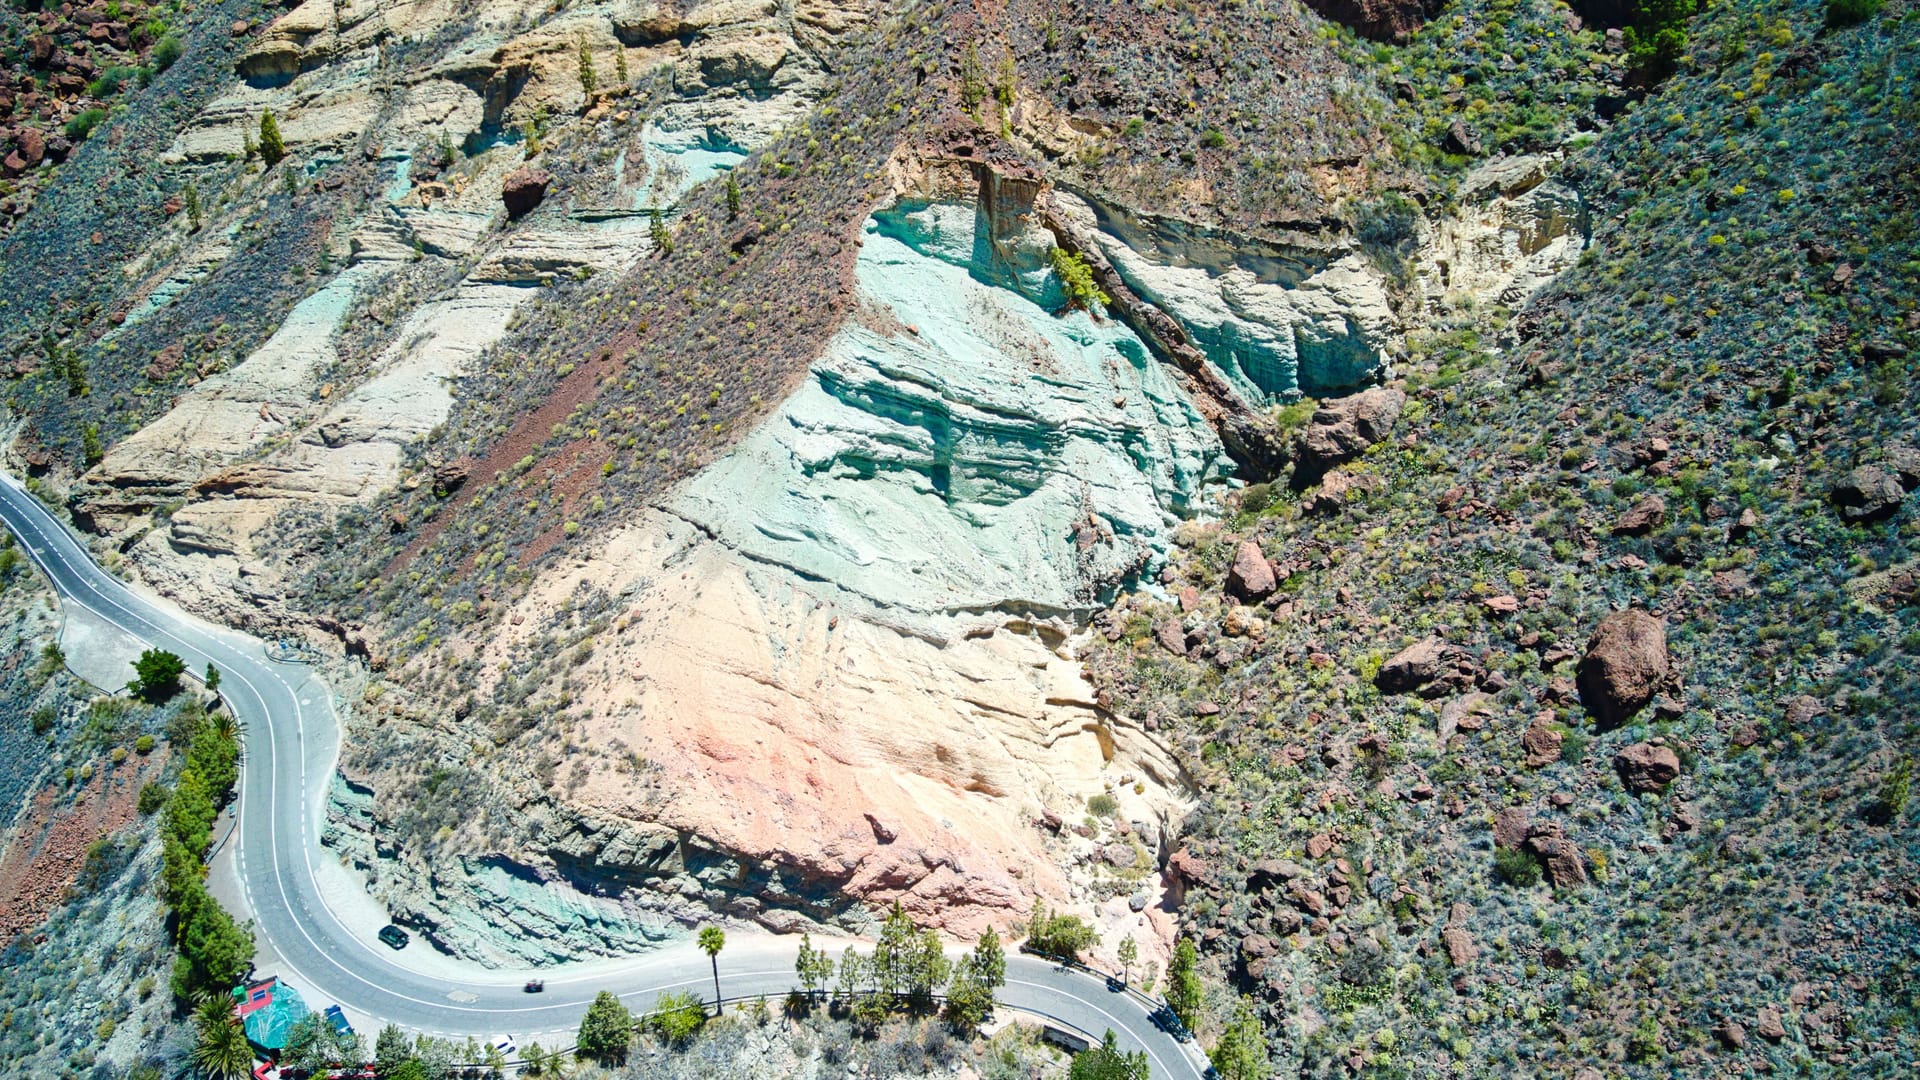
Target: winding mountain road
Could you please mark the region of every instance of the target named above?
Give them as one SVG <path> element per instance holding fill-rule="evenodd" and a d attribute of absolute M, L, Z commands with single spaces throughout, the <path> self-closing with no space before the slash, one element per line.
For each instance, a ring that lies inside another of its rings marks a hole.
<path fill-rule="evenodd" d="M 222 673 L 221 692 L 242 726 L 246 748 L 233 838 L 246 913 L 286 967 L 288 979 L 316 1008 L 330 1000 L 375 1020 L 419 1031 L 452 1036 L 570 1032 L 598 992 L 611 989 L 634 1011 L 646 1011 L 661 993 L 711 987 L 710 963 L 690 939 L 621 961 L 546 970 L 544 994 L 523 994 L 520 977 L 467 964 L 455 976 L 418 970 L 329 906 L 315 867 L 335 857 L 318 846 L 323 803 L 338 752 L 339 732 L 326 687 L 303 666 L 273 663 L 258 639 L 190 617 L 170 604 L 140 595 L 96 565 L 80 541 L 13 477 L 0 473 L 0 515 L 66 603 L 85 608 L 153 647 L 176 653 L 196 672 L 210 663 Z M 1094 1038 L 1111 1028 L 1124 1049 L 1146 1051 L 1153 1077 L 1195 1080 L 1205 1063 L 1195 1050 L 1159 1030 L 1149 1019 L 1151 1005 L 1135 992 L 1112 989 L 1102 977 L 1023 955 L 1010 954 L 1000 1004 L 1049 1019 Z M 783 996 L 796 987 L 793 967 L 798 941 L 769 934 L 732 934 L 719 959 L 723 992 L 729 997 Z"/>

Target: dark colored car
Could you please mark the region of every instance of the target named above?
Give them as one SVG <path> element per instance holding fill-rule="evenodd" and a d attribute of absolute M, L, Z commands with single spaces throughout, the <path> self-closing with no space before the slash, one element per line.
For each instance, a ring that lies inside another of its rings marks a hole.
<path fill-rule="evenodd" d="M 1191 1035 L 1169 1005 L 1164 1005 L 1150 1014 L 1150 1019 L 1156 1027 L 1172 1036 L 1178 1041 L 1184 1042 L 1191 1039 Z"/>
<path fill-rule="evenodd" d="M 539 993 L 544 991 L 544 980 L 528 980 L 523 987 L 523 991 L 527 993 Z"/>
<path fill-rule="evenodd" d="M 389 924 L 379 930 L 377 936 L 381 942 L 397 950 L 403 948 L 408 944 L 410 937 L 407 932 L 393 925 Z"/>

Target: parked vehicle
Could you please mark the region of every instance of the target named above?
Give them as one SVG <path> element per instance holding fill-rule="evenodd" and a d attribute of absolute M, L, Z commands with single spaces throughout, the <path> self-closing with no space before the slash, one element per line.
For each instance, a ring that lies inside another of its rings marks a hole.
<path fill-rule="evenodd" d="M 337 1004 L 329 1006 L 323 1011 L 323 1015 L 333 1026 L 338 1034 L 345 1036 L 353 1034 L 353 1030 L 349 1022 L 345 1017 L 342 1008 Z"/>
<path fill-rule="evenodd" d="M 1156 1027 L 1172 1036 L 1179 1042 L 1191 1041 L 1192 1036 L 1170 1006 L 1163 1005 L 1150 1014 L 1150 1019 Z"/>
<path fill-rule="evenodd" d="M 396 950 L 403 948 L 409 943 L 410 936 L 407 932 L 392 924 L 388 924 L 379 930 L 377 936 L 381 942 Z"/>
<path fill-rule="evenodd" d="M 523 987 L 523 991 L 527 993 L 539 993 L 544 991 L 544 980 L 535 980 L 528 980 Z"/>
<path fill-rule="evenodd" d="M 511 1035 L 496 1035 L 487 1044 L 489 1049 L 497 1053 L 503 1058 L 511 1058 L 517 1051 L 517 1046 L 514 1039 Z"/>

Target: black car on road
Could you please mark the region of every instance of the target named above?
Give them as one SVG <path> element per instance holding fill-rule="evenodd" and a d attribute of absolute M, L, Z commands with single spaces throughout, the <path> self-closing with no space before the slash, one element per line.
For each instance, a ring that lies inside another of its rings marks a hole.
<path fill-rule="evenodd" d="M 396 950 L 403 948 L 408 944 L 410 937 L 407 932 L 392 924 L 388 924 L 380 929 L 377 934 L 378 939 L 383 943 Z"/>

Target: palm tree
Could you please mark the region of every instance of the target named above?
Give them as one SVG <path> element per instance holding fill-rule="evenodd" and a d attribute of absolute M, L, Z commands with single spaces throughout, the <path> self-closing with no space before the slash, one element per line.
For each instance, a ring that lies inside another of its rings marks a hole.
<path fill-rule="evenodd" d="M 718 927 L 709 926 L 701 929 L 698 935 L 698 945 L 709 957 L 713 967 L 715 989 L 716 1015 L 721 1012 L 721 999 L 717 968 L 717 956 L 724 947 L 726 934 Z"/>
<path fill-rule="evenodd" d="M 195 1020 L 199 1030 L 199 1041 L 193 1053 L 193 1060 L 210 1080 L 243 1080 L 250 1074 L 254 1057 L 243 1027 L 233 1014 L 232 1001 L 222 996 L 210 995 L 203 999 L 195 1011 Z"/>

